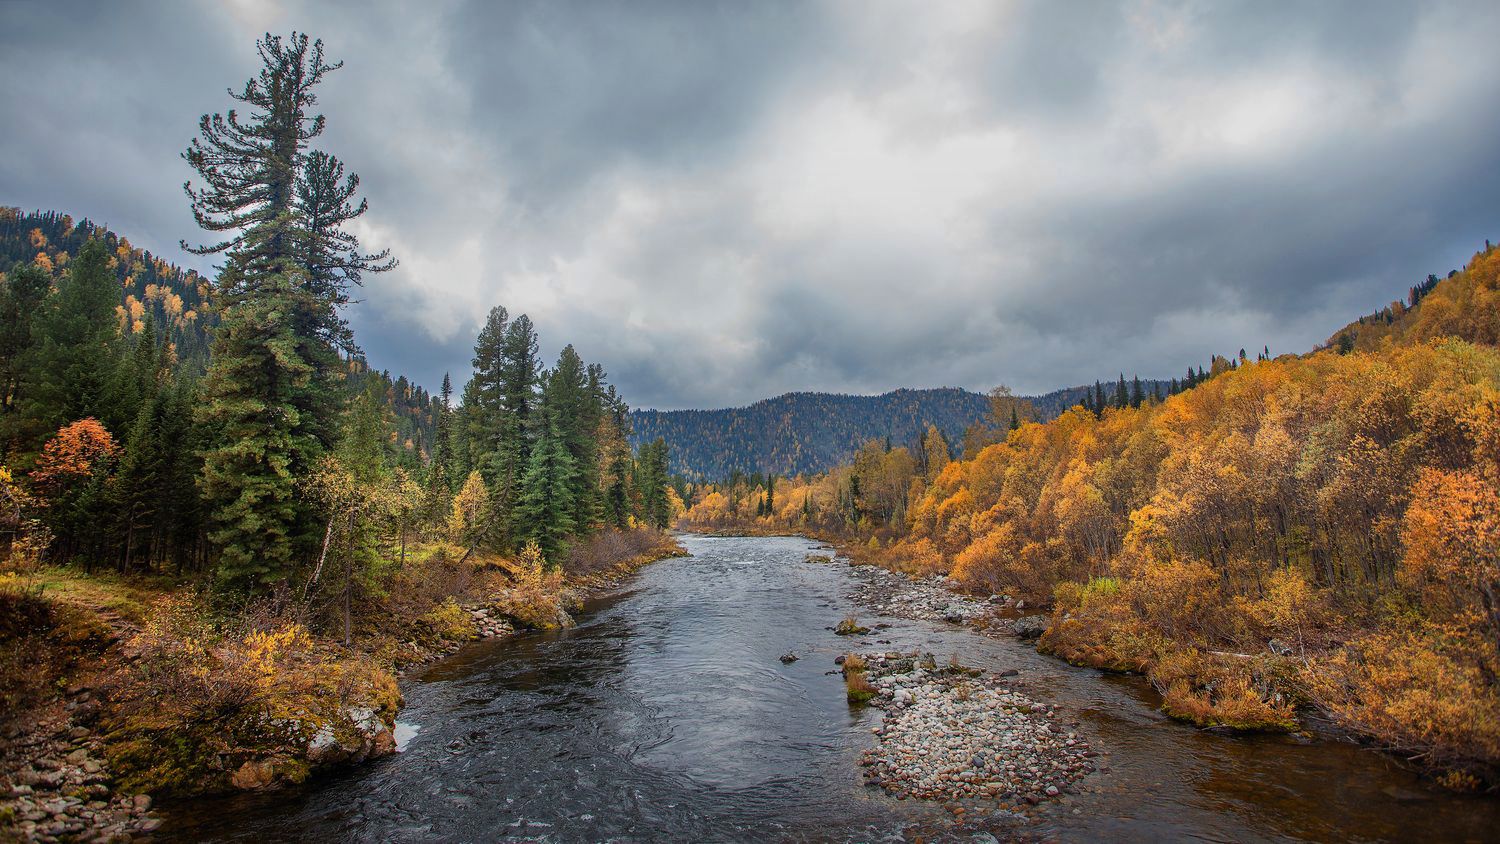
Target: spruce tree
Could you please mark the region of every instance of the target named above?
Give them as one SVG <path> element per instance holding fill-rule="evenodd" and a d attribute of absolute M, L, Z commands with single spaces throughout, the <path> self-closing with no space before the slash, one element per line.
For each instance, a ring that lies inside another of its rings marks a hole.
<path fill-rule="evenodd" d="M 1143 404 L 1145 397 L 1141 382 L 1138 376 L 1133 376 L 1130 397 L 1130 406 L 1133 408 L 1138 408 Z"/>
<path fill-rule="evenodd" d="M 663 438 L 659 437 L 648 446 L 643 446 L 641 455 L 639 459 L 643 466 L 645 481 L 643 492 L 643 515 L 648 524 L 660 530 L 666 530 L 671 524 L 671 507 L 667 493 L 670 486 L 669 454 L 667 444 Z"/>
<path fill-rule="evenodd" d="M 15 414 L 21 401 L 21 382 L 27 371 L 27 361 L 38 341 L 36 323 L 51 286 L 49 275 L 33 264 L 16 263 L 6 275 L 4 283 L 0 288 L 0 430 L 0 446 L 12 443 Z"/>
<path fill-rule="evenodd" d="M 109 254 L 105 243 L 97 238 L 89 240 L 80 250 L 55 294 L 46 299 L 35 323 L 37 344 L 24 361 L 25 398 L 23 405 L 26 431 L 34 445 L 63 425 L 92 415 L 119 435 L 130 420 L 122 420 L 113 378 L 117 373 L 119 284 L 108 264 Z"/>
<path fill-rule="evenodd" d="M 472 457 L 490 489 L 496 487 L 495 467 L 491 464 L 495 452 L 501 448 L 500 440 L 510 427 L 501 419 L 505 412 L 503 398 L 505 379 L 504 344 L 510 316 L 505 308 L 498 306 L 491 309 L 476 340 L 472 361 L 474 373 L 465 391 L 465 421 L 471 443 Z"/>
<path fill-rule="evenodd" d="M 546 400 L 556 419 L 562 440 L 573 462 L 574 470 L 570 493 L 575 509 L 573 516 L 576 532 L 583 534 L 599 521 L 601 510 L 598 498 L 598 478 L 595 434 L 598 421 L 597 397 L 599 372 L 585 366 L 571 344 L 562 349 L 557 365 L 548 376 Z"/>
<path fill-rule="evenodd" d="M 446 516 L 452 492 L 453 448 L 451 397 L 452 391 L 450 375 L 445 371 L 441 387 L 440 400 L 434 403 L 435 421 L 434 440 L 426 493 L 427 503 L 426 517 L 430 521 L 436 521 Z"/>
<path fill-rule="evenodd" d="M 541 372 L 537 338 L 529 318 L 523 313 L 507 324 L 498 346 L 497 390 L 498 414 L 494 419 L 495 448 L 481 462 L 479 455 L 475 454 L 476 466 L 488 463 L 492 500 L 502 513 L 508 513 L 518 499 L 525 474 L 529 468 L 533 440 L 545 426 L 533 424 L 532 416 L 537 404 Z M 507 517 L 502 523 L 504 541 L 516 543 L 516 533 Z"/>
<path fill-rule="evenodd" d="M 1126 407 L 1129 402 L 1126 383 L 1121 372 L 1115 391 L 1114 400 L 1114 407 L 1117 409 L 1122 409 Z"/>
<path fill-rule="evenodd" d="M 169 422 L 170 394 L 155 390 L 144 399 L 129 433 L 125 449 L 113 487 L 112 508 L 120 519 L 123 548 L 120 564 L 121 572 L 131 571 L 144 558 L 144 567 L 151 567 L 161 536 L 163 494 L 171 480 L 166 475 L 172 456 L 165 450 L 164 431 Z"/>
<path fill-rule="evenodd" d="M 537 438 L 530 454 L 515 509 L 517 532 L 522 540 L 534 541 L 542 551 L 550 569 L 559 566 L 568 541 L 575 531 L 574 513 L 576 508 L 572 496 L 575 469 L 556 416 L 548 407 L 537 414 Z"/>
<path fill-rule="evenodd" d="M 136 333 L 129 354 L 121 357 L 117 363 L 115 375 L 111 378 L 109 403 L 114 407 L 122 431 L 128 431 L 141 408 L 154 396 L 157 386 L 160 357 L 153 316 L 147 314 L 140 331 Z"/>

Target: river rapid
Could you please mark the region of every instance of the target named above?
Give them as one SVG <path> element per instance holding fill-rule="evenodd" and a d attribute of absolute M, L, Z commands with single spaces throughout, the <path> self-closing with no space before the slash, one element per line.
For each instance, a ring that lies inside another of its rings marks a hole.
<path fill-rule="evenodd" d="M 819 544 L 797 537 L 727 538 L 688 535 L 682 541 L 693 556 L 654 563 L 613 594 L 591 601 L 574 629 L 474 644 L 407 681 L 400 754 L 293 791 L 202 800 L 168 809 L 167 840 L 264 841 L 862 841 L 1027 839 L 1069 841 L 1500 841 L 1500 803 L 1433 790 L 1380 753 L 1342 742 L 1280 737 L 1228 738 L 1170 721 L 1157 712 L 1155 695 L 1143 681 L 1067 666 L 1014 639 L 985 636 L 950 624 L 884 617 L 854 603 L 855 580 L 847 566 L 806 562 Z M 1056 706 L 1099 753 L 1100 770 L 1079 782 L 1080 793 L 1040 806 L 1025 818 L 1004 816 L 958 826 L 940 805 L 892 799 L 864 783 L 858 761 L 882 712 L 848 707 L 833 659 L 848 650 L 924 650 L 994 671 L 1018 669 L 1017 686 L 1036 699 Z M 867 625 L 890 624 L 863 637 L 837 637 L 830 628 L 851 613 Z M 784 665 L 779 658 L 790 650 L 801 659 Z"/>

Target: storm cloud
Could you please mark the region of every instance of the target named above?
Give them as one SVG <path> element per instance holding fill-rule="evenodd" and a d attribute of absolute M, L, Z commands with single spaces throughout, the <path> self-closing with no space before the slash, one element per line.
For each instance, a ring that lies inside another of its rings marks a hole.
<path fill-rule="evenodd" d="M 394 250 L 401 268 L 369 280 L 349 315 L 372 363 L 435 387 L 445 370 L 466 378 L 473 337 L 491 305 L 531 314 L 550 356 L 566 341 L 605 368 L 634 406 L 722 407 L 802 388 L 854 392 L 948 385 L 1036 392 L 1125 373 L 1164 378 L 1239 347 L 1303 352 L 1353 317 L 1398 298 L 1412 282 L 1460 265 L 1495 230 L 1500 204 L 1500 65 L 1491 43 L 1500 5 L 1476 3 L 708 3 L 285 3 L 227 0 L 217 3 L 0 3 L 0 203 L 87 215 L 174 261 L 210 269 L 175 245 L 197 237 L 180 186 L 190 175 L 180 158 L 201 113 L 228 108 L 226 90 L 253 74 L 258 35 L 306 30 L 346 63 L 318 92 L 330 127 L 319 143 L 361 174 L 371 209 L 358 228 L 367 246 Z"/>

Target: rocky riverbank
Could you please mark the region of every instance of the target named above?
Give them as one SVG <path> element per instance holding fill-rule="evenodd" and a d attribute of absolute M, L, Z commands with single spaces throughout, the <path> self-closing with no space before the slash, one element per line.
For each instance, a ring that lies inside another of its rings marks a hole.
<path fill-rule="evenodd" d="M 505 617 L 492 606 L 481 603 L 467 603 L 458 606 L 455 615 L 456 624 L 444 635 L 435 639 L 410 638 L 397 643 L 393 660 L 397 678 L 404 678 L 413 671 L 452 654 L 471 642 L 515 636 L 519 628 L 512 620 Z"/>
<path fill-rule="evenodd" d="M 945 801 L 956 815 L 986 811 L 1017 812 L 1076 791 L 1074 784 L 1094 770 L 1094 752 L 1075 726 L 1063 723 L 1056 710 L 1008 686 L 1004 678 L 987 675 L 977 669 L 936 664 L 931 655 L 892 652 L 860 655 L 867 682 L 875 689 L 870 704 L 886 710 L 881 723 L 872 729 L 878 743 L 862 759 L 868 781 L 897 797 Z M 957 801 L 980 801 L 969 808 Z"/>
<path fill-rule="evenodd" d="M 120 841 L 151 833 L 163 823 L 153 812 L 150 796 L 112 794 L 109 775 L 93 731 L 73 721 L 72 713 L 96 708 L 90 689 L 74 688 L 65 709 L 48 713 L 27 730 L 13 725 L 4 738 L 0 755 L 5 761 L 2 779 L 8 783 L 0 792 L 0 840 L 30 840 Z"/>

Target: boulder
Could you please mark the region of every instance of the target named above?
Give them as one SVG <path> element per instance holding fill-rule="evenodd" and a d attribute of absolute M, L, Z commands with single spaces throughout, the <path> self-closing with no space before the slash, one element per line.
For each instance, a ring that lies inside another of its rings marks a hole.
<path fill-rule="evenodd" d="M 1044 634 L 1050 625 L 1046 616 L 1038 614 L 1021 617 L 1012 622 L 1012 631 L 1019 637 L 1025 639 L 1035 639 Z"/>
<path fill-rule="evenodd" d="M 231 775 L 231 784 L 236 788 L 243 790 L 257 790 L 266 788 L 275 781 L 275 768 L 272 760 L 252 760 L 246 762 Z"/>

